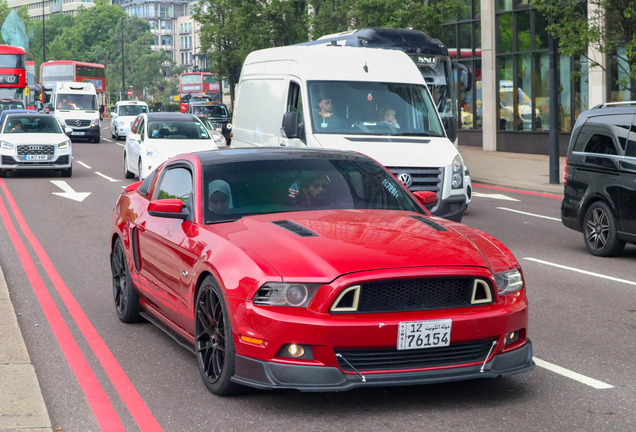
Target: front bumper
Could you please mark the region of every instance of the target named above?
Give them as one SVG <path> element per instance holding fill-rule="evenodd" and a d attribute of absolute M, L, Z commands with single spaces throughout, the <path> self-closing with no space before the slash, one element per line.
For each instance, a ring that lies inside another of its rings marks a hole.
<path fill-rule="evenodd" d="M 93 127 L 78 127 L 66 126 L 72 128 L 73 132 L 68 134 L 69 138 L 75 139 L 76 138 L 93 138 L 100 137 L 100 125 Z"/>
<path fill-rule="evenodd" d="M 431 206 L 437 206 L 434 211 L 430 212 L 435 216 L 442 217 L 457 222 L 461 222 L 466 206 L 466 194 L 461 195 L 452 195 L 446 199 L 445 199 Z"/>
<path fill-rule="evenodd" d="M 48 159 L 43 161 L 26 161 L 12 151 L 10 152 L 3 150 L 0 154 L 0 168 L 4 170 L 32 170 L 63 169 L 70 168 L 72 164 L 71 149 L 67 149 L 59 151 L 53 155 L 50 155 Z"/>
<path fill-rule="evenodd" d="M 114 129 L 115 129 L 115 133 L 113 133 L 117 136 L 123 137 L 127 136 L 128 133 L 130 129 L 130 125 L 126 125 L 122 126 L 116 125 Z"/>
<path fill-rule="evenodd" d="M 428 384 L 472 379 L 505 377 L 534 370 L 535 364 L 532 359 L 532 342 L 527 338 L 527 343 L 518 349 L 497 355 L 486 363 L 482 372 L 481 365 L 400 373 L 380 373 L 368 374 L 362 373 L 364 380 L 357 374 L 343 373 L 339 368 L 333 367 L 295 365 L 261 361 L 238 355 L 235 361 L 235 374 L 232 378 L 233 382 L 261 389 L 295 389 L 303 391 L 320 392 L 345 391 L 360 387 L 394 386 Z"/>

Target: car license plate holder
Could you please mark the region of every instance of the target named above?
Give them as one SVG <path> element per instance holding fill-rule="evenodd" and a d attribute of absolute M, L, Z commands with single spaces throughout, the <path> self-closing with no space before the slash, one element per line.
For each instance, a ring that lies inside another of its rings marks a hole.
<path fill-rule="evenodd" d="M 452 323 L 452 319 L 446 319 L 442 320 L 400 322 L 398 327 L 397 350 L 403 350 L 432 348 L 448 346 L 450 343 Z"/>
<path fill-rule="evenodd" d="M 25 160 L 30 161 L 36 161 L 47 160 L 47 155 L 31 155 L 27 154 L 26 156 L 25 154 Z"/>
<path fill-rule="evenodd" d="M 75 131 L 71 133 L 71 135 L 78 136 L 84 136 L 85 134 L 85 132 L 75 132 Z"/>

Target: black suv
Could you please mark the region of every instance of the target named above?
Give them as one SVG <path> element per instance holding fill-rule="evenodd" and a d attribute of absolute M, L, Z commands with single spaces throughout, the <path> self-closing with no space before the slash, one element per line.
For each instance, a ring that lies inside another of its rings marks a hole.
<path fill-rule="evenodd" d="M 561 208 L 561 216 L 563 225 L 583 233 L 586 246 L 590 253 L 597 256 L 615 256 L 620 254 L 627 243 L 636 243 L 636 102 L 622 102 L 603 104 L 581 113 L 576 122 L 568 148 L 566 167 L 564 196 Z"/>
<path fill-rule="evenodd" d="M 225 104 L 218 102 L 190 101 L 186 109 L 186 113 L 201 117 L 205 117 L 225 138 L 229 147 L 232 124 L 230 122 L 230 118 L 229 113 Z"/>

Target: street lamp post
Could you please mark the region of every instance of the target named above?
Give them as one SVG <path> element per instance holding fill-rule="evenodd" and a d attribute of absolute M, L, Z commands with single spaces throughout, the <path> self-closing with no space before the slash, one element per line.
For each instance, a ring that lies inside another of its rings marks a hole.
<path fill-rule="evenodd" d="M 46 62 L 46 55 L 45 44 L 46 46 L 45 37 L 45 15 L 44 11 L 45 5 L 45 1 L 43 0 L 42 3 L 42 15 L 43 25 L 42 29 L 43 37 L 43 62 Z"/>
<path fill-rule="evenodd" d="M 124 21 L 125 17 L 122 17 L 122 21 L 121 25 L 122 29 L 122 47 L 121 45 L 122 53 L 122 100 L 125 100 L 126 96 L 125 83 L 124 60 Z"/>

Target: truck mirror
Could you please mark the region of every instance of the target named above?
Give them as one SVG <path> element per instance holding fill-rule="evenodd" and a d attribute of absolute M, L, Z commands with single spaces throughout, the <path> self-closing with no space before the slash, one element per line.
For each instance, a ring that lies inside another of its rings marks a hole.
<path fill-rule="evenodd" d="M 295 138 L 299 138 L 298 129 L 298 114 L 291 112 L 286 112 L 283 117 L 283 124 L 281 130 L 285 137 L 289 139 Z"/>

